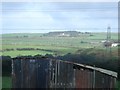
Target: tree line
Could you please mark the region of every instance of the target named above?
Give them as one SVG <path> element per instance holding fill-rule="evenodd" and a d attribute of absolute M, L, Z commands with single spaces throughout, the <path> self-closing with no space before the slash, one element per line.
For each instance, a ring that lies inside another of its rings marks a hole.
<path fill-rule="evenodd" d="M 3 52 L 6 51 L 16 51 L 14 50 L 21 51 L 28 51 L 37 50 L 49 52 L 58 52 L 54 50 L 45 49 L 37 48 L 19 48 L 13 49 L 15 48 L 11 48 L 9 49 L 0 50 Z"/>
<path fill-rule="evenodd" d="M 69 61 L 72 62 L 84 64 L 93 66 L 95 65 L 97 67 L 113 71 L 118 72 L 119 76 L 120 74 L 120 65 L 119 67 L 120 62 L 119 62 L 118 58 L 114 58 L 104 57 L 104 59 L 103 59 L 96 57 L 96 55 L 92 53 L 93 54 L 84 54 L 86 53 L 82 54 L 84 53 L 78 54 L 73 54 L 69 53 L 63 56 L 57 56 L 55 57 L 51 54 L 47 54 L 43 56 L 44 55 L 38 55 L 40 54 L 33 56 L 20 56 L 20 58 L 47 58 L 59 60 Z M 11 73 L 12 67 L 11 69 L 12 58 L 9 56 L 1 56 L 2 60 L 2 65 L 3 75 L 10 75 Z M 120 81 L 120 76 L 119 79 Z"/>

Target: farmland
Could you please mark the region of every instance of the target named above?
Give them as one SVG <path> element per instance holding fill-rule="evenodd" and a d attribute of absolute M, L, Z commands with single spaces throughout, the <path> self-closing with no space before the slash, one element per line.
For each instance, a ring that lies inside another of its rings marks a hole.
<path fill-rule="evenodd" d="M 99 55 L 96 55 L 98 60 L 98 58 L 103 58 L 101 57 L 101 53 L 104 53 L 102 52 L 107 50 L 106 49 L 101 41 L 104 41 L 106 38 L 106 33 L 98 33 L 84 34 L 86 33 L 80 34 L 81 35 L 75 37 L 69 36 L 70 37 L 48 36 L 44 36 L 44 34 L 38 33 L 16 33 L 14 34 L 4 34 L 0 35 L 2 37 L 1 40 L 2 42 L 0 52 L 1 55 L 14 57 L 18 56 L 27 55 L 31 55 L 33 56 L 38 54 L 43 55 L 49 54 L 62 56 L 67 54 L 70 55 L 67 53 L 77 54 L 75 53 L 80 53 L 83 51 L 87 52 L 85 53 L 87 54 L 92 53 L 96 53 Z M 6 88 L 10 88 L 11 86 L 11 78 L 8 76 L 4 76 L 3 79 L 3 87 Z M 118 51 L 117 53 L 118 47 L 112 47 L 112 56 L 117 57 L 118 55 Z M 111 40 L 113 41 L 117 41 L 118 37 L 118 33 L 112 33 L 111 36 Z M 87 51 L 85 51 L 86 49 Z"/>
<path fill-rule="evenodd" d="M 11 83 L 12 85 L 12 81 L 10 76 L 5 76 L 3 77 L 2 78 L 2 88 L 11 88 L 12 87 Z"/>
<path fill-rule="evenodd" d="M 8 55 L 12 57 L 14 57 L 22 55 L 34 55 L 39 54 L 43 55 L 47 54 L 60 55 L 64 55 L 68 53 L 75 53 L 77 50 L 82 49 L 94 48 L 95 49 L 102 49 L 104 50 L 105 48 L 101 42 L 102 41 L 106 39 L 106 33 L 92 33 L 92 35 L 90 34 L 85 34 L 85 33 L 80 35 L 76 37 L 65 37 L 49 36 L 44 36 L 44 34 L 38 34 L 23 33 L 19 34 L 15 33 L 17 34 L 5 34 L 1 35 L 2 37 L 2 46 L 1 51 L 0 49 L 2 55 Z M 111 35 L 111 39 L 114 41 L 118 39 L 118 34 L 116 33 L 112 33 Z M 28 48 L 41 49 L 39 50 L 24 50 L 20 51 L 16 49 L 19 48 Z M 116 47 L 111 49 L 113 50 L 113 51 L 118 49 Z M 13 50 L 9 50 L 10 49 L 14 49 Z M 43 49 L 45 50 L 40 50 Z M 7 50 L 5 49 L 9 49 Z"/>

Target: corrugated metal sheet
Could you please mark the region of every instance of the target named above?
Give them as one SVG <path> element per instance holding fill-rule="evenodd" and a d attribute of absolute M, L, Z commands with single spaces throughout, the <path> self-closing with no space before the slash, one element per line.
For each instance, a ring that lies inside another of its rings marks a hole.
<path fill-rule="evenodd" d="M 73 88 L 111 88 L 108 90 L 110 90 L 113 88 L 115 88 L 117 73 L 103 69 L 89 66 L 84 65 L 66 61 L 49 59 L 47 58 L 14 58 L 12 62 L 12 74 L 13 88 L 70 88 L 68 89 Z"/>

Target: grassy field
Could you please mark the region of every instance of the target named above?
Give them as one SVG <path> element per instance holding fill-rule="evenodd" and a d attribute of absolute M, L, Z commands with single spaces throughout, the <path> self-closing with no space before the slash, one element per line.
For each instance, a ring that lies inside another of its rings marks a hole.
<path fill-rule="evenodd" d="M 57 53 L 57 54 L 62 55 L 69 53 L 73 53 L 82 48 L 83 49 L 92 48 L 101 49 L 105 49 L 105 48 L 101 42 L 101 41 L 106 39 L 106 33 L 92 33 L 92 36 L 91 36 L 88 34 L 82 34 L 78 37 L 54 37 L 42 36 L 42 34 L 28 34 L 22 33 L 24 34 L 3 34 L 1 40 L 2 38 L 2 49 L 0 50 L 11 49 L 11 48 L 16 50 L 12 51 L 5 51 L 0 54 L 5 55 L 9 55 L 13 57 L 15 57 L 21 55 L 33 55 L 40 54 L 45 55 L 46 53 L 50 54 L 54 54 L 53 55 Z M 56 52 L 40 51 L 41 50 L 37 51 L 36 50 L 32 51 L 17 51 L 16 48 L 38 48 L 42 49 L 51 50 L 58 51 Z M 118 34 L 116 33 L 112 33 L 111 36 L 112 40 L 117 40 L 118 38 Z M 111 50 L 115 50 L 114 48 Z"/>
<path fill-rule="evenodd" d="M 6 88 L 10 89 L 12 86 L 12 80 L 10 76 L 6 76 L 2 77 L 2 88 Z M 115 90 L 120 90 L 120 81 L 117 81 L 117 87 L 116 85 L 117 89 Z"/>
<path fill-rule="evenodd" d="M 10 76 L 5 76 L 3 77 L 2 78 L 2 88 L 11 88 L 12 86 L 12 81 Z"/>
<path fill-rule="evenodd" d="M 14 57 L 22 55 L 35 55 L 39 54 L 43 55 L 47 54 L 60 55 L 64 55 L 68 53 L 76 53 L 77 50 L 84 49 L 92 48 L 96 49 L 100 49 L 104 50 L 106 49 L 101 42 L 102 41 L 106 39 L 106 33 L 92 33 L 92 36 L 91 36 L 88 34 L 82 34 L 78 37 L 53 37 L 43 36 L 43 34 L 34 34 L 24 33 L 22 34 L 6 34 L 0 35 L 3 38 L 0 38 L 2 42 L 0 51 L 1 51 L 0 53 L 2 55 L 8 55 L 12 57 Z M 10 88 L 11 86 L 11 77 L 7 76 L 5 76 L 1 79 L 3 80 L 2 83 L 3 88 Z M 52 50 L 51 52 L 49 51 L 36 50 L 26 51 L 21 51 L 15 50 L 18 48 L 37 48 L 47 50 Z M 112 33 L 111 35 L 111 39 L 113 40 L 117 40 L 118 38 L 118 34 L 116 33 Z M 117 51 L 118 49 L 119 48 L 115 47 L 113 49 L 112 47 L 112 52 L 114 52 L 113 56 L 117 55 Z M 2 51 L 1 50 L 5 50 L 7 49 L 15 49 L 12 51 Z M 56 51 L 57 52 L 52 52 L 52 51 Z"/>
<path fill-rule="evenodd" d="M 2 87 L 2 77 L 0 75 L 0 90 Z"/>
<path fill-rule="evenodd" d="M 116 90 L 120 90 L 120 81 L 117 81 L 117 87 L 118 89 Z"/>

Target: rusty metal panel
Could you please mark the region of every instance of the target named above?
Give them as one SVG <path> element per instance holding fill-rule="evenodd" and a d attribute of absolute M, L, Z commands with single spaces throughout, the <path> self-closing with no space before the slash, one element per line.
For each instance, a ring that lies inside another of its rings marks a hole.
<path fill-rule="evenodd" d="M 49 76 L 49 61 L 48 61 L 44 59 L 42 60 L 36 60 L 36 62 L 34 66 L 35 66 L 36 71 L 34 72 L 36 79 L 36 87 L 39 88 L 48 88 L 48 84 L 49 84 L 48 80 Z"/>
<path fill-rule="evenodd" d="M 74 63 L 61 61 L 59 60 L 55 60 L 44 58 L 36 58 L 38 59 L 32 58 L 23 58 L 19 59 L 19 58 L 12 61 L 12 82 L 13 88 L 109 88 L 109 90 L 111 90 L 111 88 L 114 88 L 116 83 L 116 77 L 109 75 L 105 73 L 100 72 L 99 70 L 92 68 L 87 68 L 83 65 L 80 66 L 80 65 Z"/>
<path fill-rule="evenodd" d="M 61 87 L 68 88 L 74 88 L 74 70 L 72 66 L 74 65 L 72 65 L 67 63 L 59 62 L 58 64 L 58 60 L 56 65 L 58 66 L 56 67 L 58 70 L 57 74 L 56 72 L 57 77 L 57 81 L 56 86 L 59 88 L 63 88 Z"/>
<path fill-rule="evenodd" d="M 93 79 L 94 81 L 93 76 L 93 72 L 91 70 L 89 73 L 89 83 L 88 81 L 89 88 L 93 88 Z"/>
<path fill-rule="evenodd" d="M 111 89 L 110 90 L 112 90 L 113 87 L 114 89 L 116 86 L 116 78 L 114 77 L 109 76 L 109 86 Z"/>
<path fill-rule="evenodd" d="M 109 75 L 96 71 L 95 74 L 95 88 L 108 88 L 112 90 L 112 88 L 115 88 L 115 84 L 114 80 L 115 78 Z"/>
<path fill-rule="evenodd" d="M 12 79 L 13 83 L 12 81 L 13 85 L 12 84 L 13 88 L 21 88 L 21 60 L 13 60 L 13 66 L 12 70 L 13 68 L 12 72 L 13 71 L 12 73 L 13 77 Z"/>
<path fill-rule="evenodd" d="M 92 83 L 90 80 L 90 72 L 89 74 L 90 71 L 82 69 L 80 70 L 76 70 L 75 76 L 76 80 L 75 78 L 76 84 L 76 88 L 92 88 L 90 84 L 91 83 Z"/>
<path fill-rule="evenodd" d="M 30 82 L 28 83 L 29 85 L 28 84 L 29 88 L 35 88 L 36 86 L 36 60 L 32 59 L 30 59 L 28 63 L 29 64 L 30 64 L 29 68 L 29 72 L 28 76 L 30 77 Z M 24 78 L 26 78 L 25 75 Z M 26 88 L 28 88 L 27 85 Z M 24 72 L 22 73 L 25 74 Z M 24 68 L 22 69 L 24 70 Z"/>

